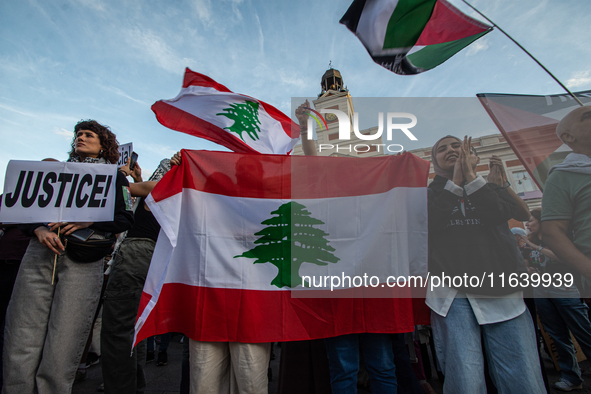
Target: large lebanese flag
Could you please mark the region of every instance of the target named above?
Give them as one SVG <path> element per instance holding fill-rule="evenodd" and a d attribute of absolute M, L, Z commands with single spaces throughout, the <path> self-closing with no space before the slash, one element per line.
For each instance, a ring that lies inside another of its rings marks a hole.
<path fill-rule="evenodd" d="M 197 73 L 186 68 L 181 92 L 175 98 L 168 100 L 161 100 L 152 105 L 152 109 L 160 123 L 168 128 L 212 141 L 222 145 L 235 152 L 247 153 L 288 154 L 299 138 L 299 128 L 283 113 L 271 105 L 246 95 L 234 93 L 227 88 L 205 75 Z"/>
<path fill-rule="evenodd" d="M 358 37 L 376 63 L 393 72 L 403 75 L 417 74 L 431 69 L 439 65 L 473 42 L 491 31 L 492 27 L 482 23 L 466 15 L 445 0 L 354 0 L 346 13 L 339 22 L 344 25 Z"/>
<path fill-rule="evenodd" d="M 399 156 L 358 159 L 350 158 L 244 154 L 182 150 L 182 166 L 173 167 L 159 183 L 146 201 L 162 227 L 145 285 L 136 323 L 136 342 L 155 334 L 179 331 L 196 340 L 207 341 L 270 342 L 314 339 L 359 332 L 378 332 L 391 333 L 412 331 L 415 324 L 428 322 L 428 310 L 421 299 L 412 299 L 409 288 L 390 288 L 385 285 L 389 276 L 396 278 L 427 274 L 427 180 L 429 163 L 409 153 Z M 319 283 L 324 276 L 351 277 L 353 281 L 331 291 L 331 283 Z M 302 287 L 302 279 L 310 276 L 309 287 Z M 359 283 L 365 274 L 368 278 L 366 288 Z"/>
<path fill-rule="evenodd" d="M 571 96 L 565 94 L 549 95 L 527 95 L 484 93 L 477 94 L 481 103 L 532 178 L 541 190 L 543 190 L 550 168 L 557 164 L 561 163 L 572 150 L 559 139 L 556 133 L 556 127 L 559 121 L 567 114 L 580 106 Z M 591 91 L 583 91 L 573 93 L 586 105 L 591 105 Z"/>

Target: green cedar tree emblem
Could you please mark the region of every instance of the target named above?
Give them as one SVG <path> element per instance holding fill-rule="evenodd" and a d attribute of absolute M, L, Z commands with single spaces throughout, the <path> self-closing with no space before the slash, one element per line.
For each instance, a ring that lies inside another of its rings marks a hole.
<path fill-rule="evenodd" d="M 216 115 L 224 116 L 234 121 L 232 126 L 223 128 L 231 132 L 237 133 L 240 138 L 245 142 L 242 133 L 246 132 L 253 141 L 259 139 L 257 132 L 261 132 L 259 126 L 261 123 L 258 117 L 258 113 L 259 103 L 247 100 L 242 104 L 230 104 L 230 108 L 223 109 L 224 113 L 217 113 Z"/>
<path fill-rule="evenodd" d="M 233 257 L 257 258 L 253 264 L 264 263 L 270 263 L 276 266 L 279 270 L 277 275 L 270 284 L 281 288 L 285 286 L 294 287 L 303 283 L 299 273 L 300 266 L 305 262 L 325 267 L 329 263 L 336 263 L 340 259 L 333 254 L 334 248 L 328 245 L 329 241 L 324 237 L 330 234 L 313 226 L 325 223 L 311 216 L 311 214 L 304 205 L 292 201 L 284 204 L 271 213 L 274 217 L 264 220 L 261 224 L 268 226 L 254 234 L 261 237 L 254 242 L 257 246 L 241 255 Z"/>

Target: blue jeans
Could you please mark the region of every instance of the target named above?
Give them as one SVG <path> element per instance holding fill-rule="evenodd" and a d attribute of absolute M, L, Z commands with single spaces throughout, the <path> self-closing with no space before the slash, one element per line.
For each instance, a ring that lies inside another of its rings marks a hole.
<path fill-rule="evenodd" d="M 574 291 L 555 289 L 545 289 L 546 296 L 575 296 L 571 298 L 536 298 L 535 302 L 539 317 L 544 327 L 555 343 L 558 356 L 558 362 L 561 369 L 562 378 L 576 385 L 582 382 L 581 374 L 570 335 L 569 330 L 576 339 L 586 357 L 591 360 L 591 324 L 588 317 L 588 306 L 578 297 L 579 293 L 575 288 Z"/>
<path fill-rule="evenodd" d="M 168 349 L 171 338 L 171 333 L 167 333 L 165 334 L 161 334 L 160 337 L 160 344 L 158 348 L 160 352 L 165 351 Z M 155 350 L 155 342 L 156 336 L 152 336 L 147 339 L 147 351 L 150 352 L 154 352 Z"/>
<path fill-rule="evenodd" d="M 542 377 L 536 346 L 536 338 L 532 321 L 527 310 L 519 316 L 509 320 L 491 324 L 479 325 L 467 298 L 455 298 L 445 318 L 431 311 L 431 321 L 437 357 L 445 377 L 444 386 L 444 393 L 454 394 L 458 393 L 487 394 L 484 372 L 484 358 L 481 339 L 482 337 L 491 377 L 500 394 L 512 393 L 533 394 L 546 393 Z"/>
<path fill-rule="evenodd" d="M 362 356 L 370 379 L 370 387 L 372 394 L 389 393 L 397 394 L 397 385 L 393 352 L 391 334 L 382 334 L 364 333 L 344 335 L 325 339 L 331 380 L 331 387 L 333 394 L 352 393 L 357 393 L 357 373 L 359 369 L 359 353 Z"/>

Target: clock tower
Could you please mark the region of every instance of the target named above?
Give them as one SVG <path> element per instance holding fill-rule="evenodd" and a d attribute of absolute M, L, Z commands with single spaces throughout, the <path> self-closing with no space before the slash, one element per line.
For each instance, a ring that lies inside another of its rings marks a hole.
<path fill-rule="evenodd" d="M 314 110 L 319 111 L 322 109 L 337 109 L 347 114 L 350 124 L 351 136 L 351 140 L 339 140 L 339 130 L 337 116 L 331 113 L 327 113 L 323 115 L 327 123 L 328 130 L 323 125 L 321 129 L 316 125 L 316 131 L 317 139 L 316 144 L 319 156 L 328 156 L 337 153 L 340 155 L 356 157 L 366 157 L 384 154 L 376 151 L 375 147 L 367 147 L 370 151 L 365 151 L 365 148 L 355 151 L 355 144 L 367 144 L 368 141 L 359 140 L 353 132 L 353 119 L 354 109 L 352 99 L 347 88 L 344 84 L 340 71 L 335 69 L 329 64 L 330 68 L 323 74 L 321 81 L 321 91 L 313 102 Z M 299 155 L 303 154 L 301 145 L 298 144 L 294 149 L 293 154 Z M 365 134 L 374 134 L 378 127 L 372 129 L 360 131 Z M 374 142 L 381 143 L 381 140 Z"/>
<path fill-rule="evenodd" d="M 347 88 L 344 86 L 343 79 L 339 71 L 331 67 L 323 75 L 321 81 L 321 91 L 317 99 L 313 101 L 315 111 L 323 109 L 336 109 L 341 111 L 348 115 L 350 122 L 351 131 L 354 128 L 352 123 L 354 110 L 351 97 Z M 328 126 L 328 131 L 323 127 L 320 131 L 316 127 L 317 137 L 317 147 L 320 144 L 330 144 L 335 145 L 339 142 L 338 137 L 338 121 L 336 115 L 327 112 L 324 116 Z M 328 155 L 337 151 L 336 149 L 322 149 L 319 155 Z M 347 150 L 340 153 L 349 153 Z M 347 143 L 350 141 L 342 141 Z"/>

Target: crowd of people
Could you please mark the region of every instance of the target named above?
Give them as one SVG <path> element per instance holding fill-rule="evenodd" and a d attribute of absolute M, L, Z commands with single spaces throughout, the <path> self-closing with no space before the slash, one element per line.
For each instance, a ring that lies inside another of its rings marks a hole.
<path fill-rule="evenodd" d="M 434 144 L 431 154 L 435 177 L 428 188 L 429 271 L 433 275 L 549 275 L 553 277 L 573 276 L 574 284 L 554 282 L 547 286 L 500 287 L 485 282 L 480 287 L 428 287 L 425 302 L 431 311 L 431 327 L 421 327 L 414 333 L 363 333 L 282 344 L 279 393 L 357 393 L 360 364 L 367 373 L 367 388 L 373 393 L 433 393 L 420 363 L 410 362 L 421 358 L 419 332 L 430 332 L 434 361 L 443 381 L 443 393 L 545 393 L 550 389 L 541 360 L 538 319 L 555 344 L 562 377 L 554 387 L 565 392 L 582 388 L 582 379 L 570 333 L 575 337 L 585 355 L 591 358 L 591 326 L 586 298 L 591 276 L 591 107 L 581 107 L 566 115 L 557 127 L 557 136 L 574 151 L 560 164 L 552 168 L 545 185 L 541 209 L 530 209 L 508 184 L 500 157 L 489 157 L 489 173 L 486 178 L 476 173 L 480 158 L 469 137 L 444 136 Z M 71 393 L 75 379 L 84 377 L 93 327 L 101 308 L 100 351 L 105 393 L 142 393 L 146 390 L 145 363 L 155 359 L 160 366 L 167 363 L 166 345 L 171 334 L 162 336 L 158 354 L 146 339 L 134 347 L 134 327 L 143 287 L 161 227 L 144 200 L 171 166 L 181 164 L 180 154 L 163 161 L 148 181 L 143 181 L 139 164 L 131 169 L 129 163 L 117 170 L 114 215 L 110 222 L 32 223 L 2 226 L 0 242 L 2 350 L 2 394 Z M 266 393 L 272 344 L 205 342 L 188 339 L 181 388 L 182 393 Z M 110 129 L 90 119 L 76 124 L 68 161 L 88 164 L 117 163 L 119 156 L 117 139 Z M 309 104 L 305 103 L 295 111 L 305 137 Z M 302 137 L 304 154 L 316 155 L 314 141 Z M 528 230 L 508 228 L 509 219 L 525 222 Z M 84 242 L 72 236 L 86 229 L 93 230 Z"/>

